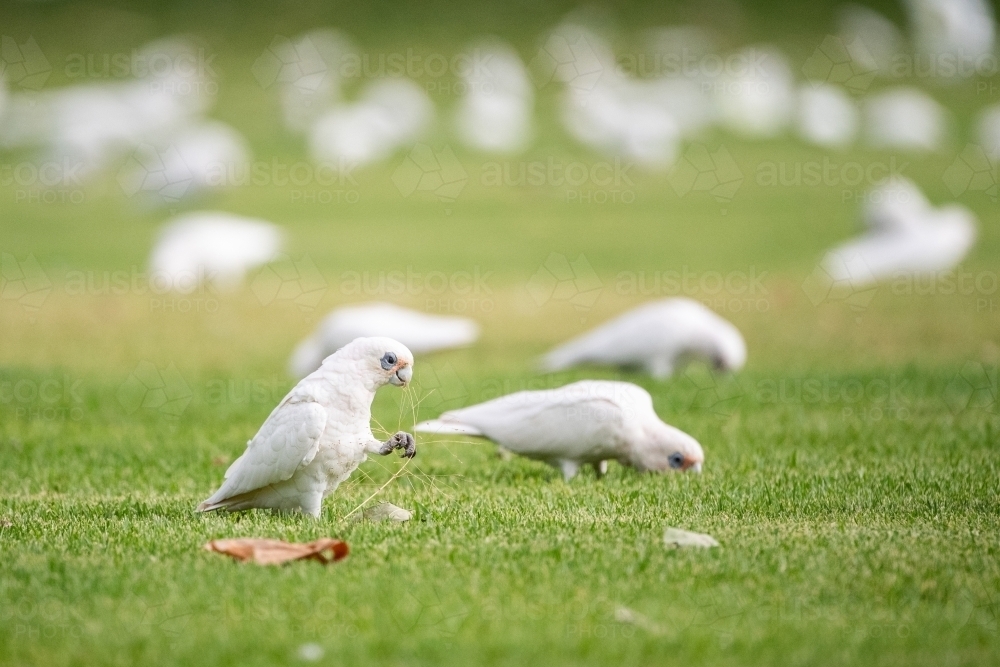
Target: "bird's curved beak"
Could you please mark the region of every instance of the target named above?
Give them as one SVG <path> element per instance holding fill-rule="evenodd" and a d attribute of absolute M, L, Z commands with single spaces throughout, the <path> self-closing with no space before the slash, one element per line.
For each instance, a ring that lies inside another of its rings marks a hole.
<path fill-rule="evenodd" d="M 702 471 L 702 463 L 699 461 L 690 466 L 689 471 L 700 474 Z"/>
<path fill-rule="evenodd" d="M 403 387 L 412 379 L 412 367 L 408 365 L 400 367 L 390 378 L 390 381 L 393 385 Z"/>

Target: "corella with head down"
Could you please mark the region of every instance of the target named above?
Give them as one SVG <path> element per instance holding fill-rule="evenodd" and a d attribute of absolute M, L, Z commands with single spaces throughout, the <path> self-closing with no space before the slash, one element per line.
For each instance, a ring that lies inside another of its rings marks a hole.
<path fill-rule="evenodd" d="M 518 392 L 476 405 L 444 413 L 439 418 L 419 423 L 414 430 L 423 432 L 487 437 L 507 449 L 523 456 L 545 462 L 561 470 L 566 481 L 575 476 L 582 465 L 592 464 L 600 475 L 605 472 L 607 460 L 612 459 L 641 471 L 700 471 L 704 458 L 703 450 L 695 438 L 663 422 L 654 411 L 651 396 L 642 388 L 630 383 L 611 381 L 580 381 L 556 389 Z"/>

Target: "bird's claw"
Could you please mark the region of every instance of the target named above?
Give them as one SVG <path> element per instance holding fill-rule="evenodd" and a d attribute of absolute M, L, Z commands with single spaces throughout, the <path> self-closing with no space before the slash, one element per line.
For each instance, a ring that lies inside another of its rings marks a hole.
<path fill-rule="evenodd" d="M 380 455 L 388 455 L 394 450 L 399 449 L 403 450 L 401 457 L 412 458 L 416 455 L 415 441 L 413 436 L 407 432 L 399 431 L 383 444 L 379 451 Z"/>

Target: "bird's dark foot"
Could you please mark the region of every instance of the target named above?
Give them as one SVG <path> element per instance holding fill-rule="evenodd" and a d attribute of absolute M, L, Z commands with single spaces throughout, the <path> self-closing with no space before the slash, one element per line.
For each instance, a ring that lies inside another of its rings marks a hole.
<path fill-rule="evenodd" d="M 380 447 L 379 453 L 384 456 L 389 454 L 394 450 L 398 449 L 403 450 L 401 456 L 408 458 L 413 458 L 416 453 L 414 436 L 406 432 L 400 431 L 394 435 Z"/>

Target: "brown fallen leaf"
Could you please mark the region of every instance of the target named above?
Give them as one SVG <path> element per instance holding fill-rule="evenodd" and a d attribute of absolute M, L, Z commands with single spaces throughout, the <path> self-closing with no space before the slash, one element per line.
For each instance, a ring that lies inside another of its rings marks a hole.
<path fill-rule="evenodd" d="M 329 538 L 322 538 L 309 543 L 292 543 L 274 539 L 258 538 L 235 538 L 231 539 L 212 540 L 204 545 L 205 550 L 228 555 L 242 562 L 252 561 L 260 565 L 276 565 L 295 560 L 316 560 L 325 565 L 348 556 L 349 548 L 346 542 Z"/>

